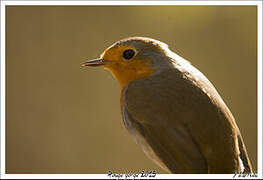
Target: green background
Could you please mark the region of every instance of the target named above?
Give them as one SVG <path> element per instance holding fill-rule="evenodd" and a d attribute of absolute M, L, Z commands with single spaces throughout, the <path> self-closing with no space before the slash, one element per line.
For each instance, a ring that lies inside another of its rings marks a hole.
<path fill-rule="evenodd" d="M 97 57 L 109 46 L 120 39 L 132 36 L 145 36 L 160 40 L 169 45 L 170 49 L 188 60 L 209 78 L 214 85 L 232 112 L 239 126 L 255 171 L 257 167 L 257 13 L 256 6 L 105 6 L 29 6 L 7 6 L 6 11 L 6 173 L 105 173 L 109 170 L 118 173 L 139 172 L 143 170 L 155 170 L 159 173 L 166 173 L 149 160 L 135 143 L 124 127 L 121 119 L 120 108 L 120 90 L 116 81 L 109 72 L 99 68 L 89 68 L 80 66 L 87 58 L 91 59 Z"/>

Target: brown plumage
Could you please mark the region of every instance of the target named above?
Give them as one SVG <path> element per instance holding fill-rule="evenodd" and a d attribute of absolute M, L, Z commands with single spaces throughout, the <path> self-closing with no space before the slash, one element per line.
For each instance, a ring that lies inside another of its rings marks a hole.
<path fill-rule="evenodd" d="M 87 66 L 102 66 L 110 70 L 119 82 L 121 89 L 121 107 L 124 124 L 136 141 L 150 158 L 163 168 L 172 173 L 243 173 L 251 173 L 252 169 L 241 134 L 230 111 L 214 87 L 205 76 L 188 62 L 168 49 L 167 45 L 159 41 L 148 38 L 135 37 L 122 40 L 114 44 L 106 50 L 99 59 L 83 63 Z"/>

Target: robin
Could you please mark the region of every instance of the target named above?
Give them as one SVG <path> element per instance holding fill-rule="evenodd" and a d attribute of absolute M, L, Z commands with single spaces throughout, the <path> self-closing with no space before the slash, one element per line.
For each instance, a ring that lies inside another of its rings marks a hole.
<path fill-rule="evenodd" d="M 150 38 L 138 37 L 133 37 L 118 41 L 103 52 L 100 58 L 85 62 L 82 66 L 99 66 L 104 68 L 110 70 L 119 83 L 121 90 L 121 108 L 123 121 L 130 134 L 133 136 L 137 144 L 139 144 L 146 155 L 164 169 L 172 173 L 192 173 L 190 174 L 201 173 L 225 174 L 232 173 L 252 173 L 252 167 L 241 134 L 233 116 L 228 108 L 210 81 L 197 69 L 187 61 L 178 55 L 171 51 L 165 43 Z"/>

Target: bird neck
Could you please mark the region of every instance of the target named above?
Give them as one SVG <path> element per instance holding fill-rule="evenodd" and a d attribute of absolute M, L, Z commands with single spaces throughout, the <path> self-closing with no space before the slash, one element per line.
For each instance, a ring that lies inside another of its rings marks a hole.
<path fill-rule="evenodd" d="M 130 66 L 126 68 L 124 67 L 121 68 L 117 67 L 110 67 L 106 68 L 109 69 L 112 73 L 113 75 L 117 80 L 121 89 L 122 89 L 128 84 L 133 81 L 143 78 L 145 78 L 149 76 L 155 72 L 155 70 L 151 69 L 149 65 L 144 65 L 146 66 L 141 65 L 139 66 L 137 65 L 132 68 Z"/>

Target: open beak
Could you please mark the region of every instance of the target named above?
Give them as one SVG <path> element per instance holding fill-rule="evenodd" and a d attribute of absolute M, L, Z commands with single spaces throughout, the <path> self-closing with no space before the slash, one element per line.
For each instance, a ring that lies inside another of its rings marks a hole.
<path fill-rule="evenodd" d="M 98 59 L 89 60 L 89 61 L 83 63 L 82 66 L 98 66 L 105 65 L 105 63 L 103 59 L 102 58 L 98 58 Z"/>

